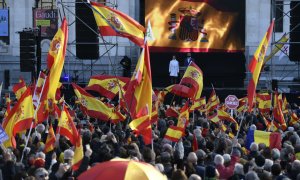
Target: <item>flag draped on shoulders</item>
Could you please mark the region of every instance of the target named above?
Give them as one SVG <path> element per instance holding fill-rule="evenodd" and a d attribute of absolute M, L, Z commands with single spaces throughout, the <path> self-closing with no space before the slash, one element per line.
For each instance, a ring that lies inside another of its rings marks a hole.
<path fill-rule="evenodd" d="M 118 36 L 127 38 L 139 46 L 143 47 L 144 43 L 144 36 L 145 28 L 136 21 L 129 16 L 117 10 L 111 8 L 99 3 L 93 2 L 91 2 L 91 4 L 94 16 L 98 27 L 99 27 L 99 31 L 102 36 Z"/>
<path fill-rule="evenodd" d="M 31 92 L 29 87 L 27 88 L 18 101 L 18 103 L 13 107 L 4 120 L 2 125 L 9 137 L 9 139 L 3 144 L 7 147 L 11 147 L 15 148 L 16 147 L 15 140 L 14 136 L 18 133 L 25 130 L 29 129 L 33 119 L 34 114 L 34 110 Z"/>
<path fill-rule="evenodd" d="M 270 39 L 273 29 L 274 24 L 274 20 L 273 20 L 270 25 L 267 31 L 260 44 L 255 52 L 253 57 L 251 61 L 249 66 L 249 70 L 250 72 L 252 77 L 249 82 L 247 90 L 248 98 L 248 111 L 250 112 L 252 110 L 254 98 L 256 90 L 256 88 L 259 78 L 262 67 L 264 63 L 264 59 L 269 43 Z"/>
<path fill-rule="evenodd" d="M 64 64 L 65 57 L 68 38 L 68 26 L 66 18 L 64 18 L 61 25 L 51 42 L 50 45 L 47 58 L 47 67 L 49 71 L 49 73 L 44 86 L 44 92 L 43 92 L 41 100 L 43 100 L 50 99 L 55 100 L 57 88 L 59 87 L 59 82 Z"/>

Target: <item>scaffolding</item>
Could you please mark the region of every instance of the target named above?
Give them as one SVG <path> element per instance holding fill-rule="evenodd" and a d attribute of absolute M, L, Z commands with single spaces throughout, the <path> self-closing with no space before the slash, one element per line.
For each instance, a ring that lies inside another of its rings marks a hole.
<path fill-rule="evenodd" d="M 274 30 L 272 35 L 271 48 L 277 48 L 277 45 L 284 44 L 282 49 L 281 47 L 280 52 L 281 53 L 288 58 L 284 58 L 288 61 L 279 63 L 279 60 L 277 60 L 277 63 L 274 62 L 276 58 L 274 55 L 268 65 L 270 69 L 267 82 L 268 80 L 269 86 L 275 80 L 278 85 L 278 89 L 282 92 L 286 93 L 286 88 L 291 90 L 295 89 L 300 88 L 300 76 L 299 69 L 300 71 L 299 65 L 300 67 L 299 61 L 295 61 L 293 65 L 290 60 L 289 54 L 286 50 L 289 46 L 295 44 L 299 44 L 300 42 L 292 42 L 288 40 L 287 42 L 281 42 L 278 40 L 276 40 L 276 34 L 281 33 L 285 33 L 287 36 L 292 33 L 295 33 L 296 29 L 300 27 L 300 21 L 291 28 L 290 23 L 291 13 L 299 6 L 300 8 L 300 0 L 271 0 L 271 5 L 270 16 L 271 20 L 275 17 L 275 25 Z M 288 24 L 288 31 L 285 32 L 284 28 L 284 24 Z M 294 6 L 290 6 L 294 2 L 299 2 Z M 284 22 L 288 20 L 288 23 Z"/>
<path fill-rule="evenodd" d="M 72 72 L 76 78 L 81 77 L 76 81 L 80 83 L 85 83 L 89 80 L 85 78 L 87 74 L 91 76 L 93 75 L 106 74 L 110 74 L 116 76 L 120 75 L 120 71 L 121 71 L 118 59 L 121 55 L 118 53 L 119 49 L 118 36 L 113 37 L 105 38 L 99 33 L 91 28 L 88 24 L 78 17 L 74 11 L 76 3 L 82 3 L 89 7 L 91 6 L 82 0 L 81 2 L 67 2 L 63 0 L 57 0 L 56 3 L 60 18 L 61 19 L 68 14 L 69 18 L 74 20 L 69 20 L 68 24 L 70 30 L 72 26 L 75 26 L 76 19 L 86 26 L 89 29 L 98 36 L 100 40 L 98 44 L 102 51 L 99 51 L 99 59 L 90 59 L 82 60 L 77 58 L 75 53 L 71 49 L 79 43 L 74 39 L 71 43 L 69 41 L 67 50 L 68 56 L 67 58 L 71 59 L 75 59 L 75 65 L 73 64 L 75 67 L 72 71 L 70 67 L 71 66 L 68 60 L 65 65 L 67 68 L 63 70 L 68 72 L 63 73 L 70 75 Z M 130 42 L 129 46 L 125 47 L 125 55 L 129 56 L 132 59 L 137 59 L 138 51 L 139 53 L 139 48 L 138 48 Z M 102 3 L 116 10 L 118 6 L 117 0 L 100 0 L 99 3 Z M 101 60 L 105 58 L 108 60 L 108 65 L 102 64 Z M 94 67 L 98 62 L 98 67 L 104 67 L 100 70 L 95 68 Z M 67 83 L 72 81 L 69 80 Z M 134 65 L 134 61 L 132 64 Z M 54 0 L 47 0 L 50 1 Z M 76 26 L 75 29 L 76 32 Z"/>

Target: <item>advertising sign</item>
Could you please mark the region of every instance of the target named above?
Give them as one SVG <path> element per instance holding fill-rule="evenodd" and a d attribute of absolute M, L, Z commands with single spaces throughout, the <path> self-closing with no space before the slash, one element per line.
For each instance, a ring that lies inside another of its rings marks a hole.
<path fill-rule="evenodd" d="M 9 36 L 9 16 L 8 9 L 0 9 L 0 36 L 5 36 L 5 37 Z"/>
<path fill-rule="evenodd" d="M 33 12 L 33 24 L 34 28 L 41 26 L 41 34 L 42 38 L 52 39 L 56 33 L 58 29 L 58 13 L 57 9 L 34 9 Z"/>

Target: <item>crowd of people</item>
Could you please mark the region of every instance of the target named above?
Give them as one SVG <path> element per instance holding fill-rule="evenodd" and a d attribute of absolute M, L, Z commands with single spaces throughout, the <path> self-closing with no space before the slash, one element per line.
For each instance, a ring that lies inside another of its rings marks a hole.
<path fill-rule="evenodd" d="M 24 135 L 16 136 L 17 148 L 15 149 L 1 147 L 0 158 L 0 179 L 8 180 L 15 179 L 75 179 L 81 174 L 98 163 L 105 162 L 117 157 L 145 162 L 152 165 L 169 179 L 175 180 L 224 179 L 244 179 L 248 180 L 265 179 L 300 179 L 300 122 L 290 125 L 286 131 L 278 130 L 282 137 L 282 147 L 272 149 L 264 144 L 251 143 L 250 149 L 246 149 L 246 136 L 249 129 L 257 129 L 264 130 L 260 116 L 252 113 L 235 114 L 235 118 L 238 123 L 243 119 L 239 132 L 228 124 L 227 131 L 222 131 L 220 125 L 208 120 L 205 114 L 198 111 L 191 113 L 190 120 L 183 137 L 176 143 L 170 141 L 164 137 L 168 127 L 178 122 L 176 118 L 166 116 L 166 105 L 161 105 L 158 113 L 159 115 L 157 123 L 152 126 L 153 144 L 145 145 L 141 136 L 136 134 L 129 129 L 127 120 L 115 124 L 87 117 L 75 103 L 74 107 L 75 113 L 74 122 L 82 138 L 84 151 L 84 157 L 78 170 L 72 171 L 72 161 L 74 154 L 71 144 L 67 138 L 63 136 L 57 137 L 54 150 L 45 154 L 44 150 L 49 124 L 53 126 L 55 133 L 58 123 L 59 116 L 51 115 L 48 121 L 38 125 L 31 134 L 26 149 Z M 3 107 L 0 116 L 1 123 L 5 113 L 5 107 Z M 197 141 L 197 148 L 193 149 L 193 136 Z M 290 117 L 288 113 L 285 117 L 288 125 Z M 235 133 L 235 137 L 229 136 L 229 132 Z M 297 111 L 296 106 L 288 111 Z M 22 151 L 24 151 L 24 157 L 21 162 Z"/>

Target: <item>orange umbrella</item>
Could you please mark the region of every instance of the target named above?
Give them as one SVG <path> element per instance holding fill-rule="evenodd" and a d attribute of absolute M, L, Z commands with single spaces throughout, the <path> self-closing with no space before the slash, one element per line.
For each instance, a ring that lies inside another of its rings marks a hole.
<path fill-rule="evenodd" d="M 100 163 L 83 173 L 78 177 L 78 180 L 94 180 L 98 179 L 105 180 L 133 180 L 131 179 L 138 180 L 167 180 L 167 177 L 162 174 L 150 164 L 145 163 L 132 160 L 125 159 L 121 159 L 117 158 L 119 159 L 114 159 L 106 162 Z"/>

